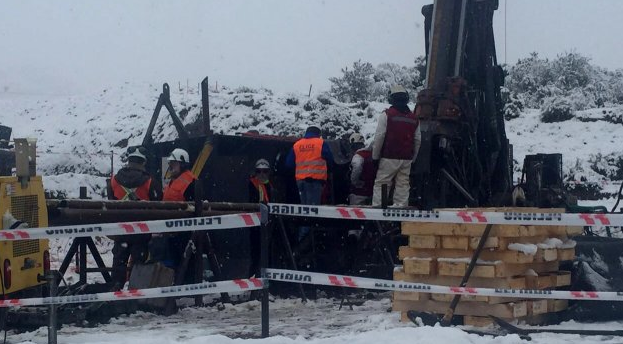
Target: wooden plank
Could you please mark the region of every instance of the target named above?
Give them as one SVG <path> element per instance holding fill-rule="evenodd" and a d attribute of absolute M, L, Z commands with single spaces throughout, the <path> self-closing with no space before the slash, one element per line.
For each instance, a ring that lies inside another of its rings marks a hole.
<path fill-rule="evenodd" d="M 554 261 L 554 262 L 531 263 L 521 264 L 511 264 L 507 263 L 491 264 L 477 264 L 472 273 L 473 277 L 493 278 L 498 277 L 504 277 L 521 276 L 525 275 L 528 270 L 532 270 L 538 273 L 545 272 L 553 272 L 558 270 L 558 262 Z M 464 262 L 453 262 L 440 259 L 437 263 L 437 273 L 441 276 L 464 276 L 465 272 L 467 271 L 468 263 Z"/>
<path fill-rule="evenodd" d="M 425 293 L 413 292 L 406 292 L 397 291 L 393 292 L 393 300 L 398 301 L 417 301 L 430 299 L 430 294 Z"/>
<path fill-rule="evenodd" d="M 559 262 L 555 261 L 549 262 L 539 262 L 524 264 L 516 264 L 504 263 L 499 265 L 496 277 L 524 276 L 528 270 L 532 270 L 537 273 L 550 272 L 558 271 L 559 267 Z"/>
<path fill-rule="evenodd" d="M 538 289 L 555 288 L 557 281 L 557 274 L 544 273 L 540 275 L 536 276 L 530 275 L 526 276 L 526 285 L 528 289 Z"/>
<path fill-rule="evenodd" d="M 575 248 L 567 248 L 563 249 L 558 249 L 558 260 L 561 261 L 565 261 L 574 260 L 575 258 Z"/>
<path fill-rule="evenodd" d="M 445 276 L 464 276 L 466 271 L 469 264 L 465 262 L 456 262 L 439 260 L 437 266 L 438 271 L 438 275 Z M 474 277 L 492 278 L 496 277 L 496 271 L 495 265 L 476 265 L 473 270 L 471 276 Z"/>
<path fill-rule="evenodd" d="M 403 259 L 403 268 L 406 274 L 421 275 L 437 275 L 437 268 L 436 260 L 432 259 L 424 259 L 408 258 Z"/>
<path fill-rule="evenodd" d="M 486 316 L 491 315 L 503 318 L 515 318 L 522 317 L 527 315 L 527 301 L 520 301 L 511 303 L 499 304 L 491 304 L 476 302 L 459 303 L 456 308 L 455 315 L 465 315 Z M 415 310 L 436 313 L 444 313 L 447 309 L 450 303 L 430 300 L 423 301 L 397 301 L 392 304 L 393 311 L 404 311 Z"/>
<path fill-rule="evenodd" d="M 453 236 L 467 236 L 480 237 L 485 229 L 486 224 L 453 224 L 439 223 L 417 222 L 403 222 L 401 227 L 403 235 L 430 235 Z M 547 235 L 543 228 L 537 230 L 535 226 L 513 225 L 493 225 L 490 234 L 493 237 L 519 237 L 526 236 Z"/>
<path fill-rule="evenodd" d="M 540 243 L 544 241 L 549 237 L 545 236 L 524 236 L 522 237 L 503 237 L 499 238 L 499 243 L 497 249 L 502 250 L 507 250 L 509 245 L 514 243 L 529 244 L 536 244 Z"/>
<path fill-rule="evenodd" d="M 470 259 L 473 253 L 471 250 L 466 251 L 460 250 L 438 249 L 439 250 L 427 249 L 415 249 L 405 246 L 399 247 L 399 258 L 402 259 L 413 257 L 422 258 L 465 258 Z M 534 256 L 525 254 L 517 251 L 501 251 L 483 250 L 480 254 L 480 260 L 499 261 L 518 264 L 523 263 L 530 263 L 534 261 Z"/>
<path fill-rule="evenodd" d="M 567 309 L 569 301 L 567 300 L 549 299 L 551 300 L 547 300 L 548 302 L 548 312 L 552 313 L 562 311 Z"/>
<path fill-rule="evenodd" d="M 571 285 L 571 272 L 562 270 L 556 273 L 556 287 L 568 286 Z"/>
<path fill-rule="evenodd" d="M 556 261 L 558 258 L 558 250 L 555 248 L 538 248 L 536 253 L 534 256 L 534 261 L 537 262 L 547 262 Z"/>
<path fill-rule="evenodd" d="M 468 295 L 463 295 L 460 300 L 462 302 L 484 302 L 490 304 L 496 304 L 514 302 L 519 301 L 523 301 L 526 299 L 518 298 L 500 297 L 490 296 Z M 451 302 L 455 295 L 443 294 L 430 294 L 430 299 L 433 300 L 443 302 Z"/>
<path fill-rule="evenodd" d="M 432 235 L 409 235 L 409 247 L 426 249 L 427 248 L 432 249 L 441 247 L 440 242 L 441 237 Z"/>
<path fill-rule="evenodd" d="M 495 248 L 499 248 L 500 246 L 499 242 L 500 238 L 499 237 L 495 237 L 489 236 L 485 242 L 483 249 Z M 470 237 L 469 241 L 469 248 L 473 250 L 475 250 L 478 246 L 481 237 Z"/>
<path fill-rule="evenodd" d="M 461 236 L 441 236 L 441 248 L 446 249 L 456 249 L 465 251 L 469 249 L 469 237 Z"/>
<path fill-rule="evenodd" d="M 526 289 L 526 278 L 522 276 L 520 277 L 490 278 L 483 278 L 475 277 L 468 279 L 467 286 L 472 287 L 495 288 Z M 459 286 L 461 282 L 462 277 L 444 276 L 411 275 L 410 275 L 400 270 L 395 270 L 393 274 L 394 280 L 418 283 L 423 283 L 435 285 L 450 286 Z"/>
<path fill-rule="evenodd" d="M 540 314 L 544 314 L 548 312 L 548 300 L 532 300 L 528 301 L 528 316 L 536 315 Z"/>

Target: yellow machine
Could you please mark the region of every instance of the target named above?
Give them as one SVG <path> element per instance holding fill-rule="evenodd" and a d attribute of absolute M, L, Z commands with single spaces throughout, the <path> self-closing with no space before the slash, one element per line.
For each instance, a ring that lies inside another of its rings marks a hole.
<path fill-rule="evenodd" d="M 16 176 L 0 177 L 0 216 L 3 220 L 0 224 L 0 230 L 23 228 L 46 227 L 48 223 L 47 210 L 42 180 L 41 176 L 35 176 L 36 158 L 35 140 L 15 139 L 15 150 Z M 0 241 L 0 276 L 1 290 L 4 295 L 11 294 L 45 283 L 44 281 L 40 282 L 38 276 L 43 276 L 45 271 L 50 269 L 49 240 L 18 240 L 16 241 Z"/>

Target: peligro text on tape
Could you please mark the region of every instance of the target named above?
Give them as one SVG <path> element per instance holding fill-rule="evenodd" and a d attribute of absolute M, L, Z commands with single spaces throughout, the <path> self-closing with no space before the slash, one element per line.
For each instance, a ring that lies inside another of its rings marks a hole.
<path fill-rule="evenodd" d="M 263 274 L 264 278 L 269 280 L 320 285 L 395 291 L 404 291 L 456 295 L 473 295 L 536 299 L 594 300 L 601 301 L 623 301 L 623 292 L 568 291 L 490 288 L 462 287 L 453 287 L 398 281 L 319 273 L 280 269 L 266 269 Z"/>
<path fill-rule="evenodd" d="M 140 234 L 147 233 L 155 233 L 176 232 L 200 230 L 213 230 L 252 227 L 260 226 L 260 219 L 258 213 L 245 213 L 219 216 L 189 218 L 135 222 L 108 223 L 71 226 L 65 226 L 34 228 L 15 230 L 0 230 L 0 241 L 6 241 L 30 239 L 42 239 L 66 237 L 79 237 Z"/>
<path fill-rule="evenodd" d="M 356 220 L 366 220 L 389 221 L 452 223 L 469 224 L 546 225 L 589 226 L 623 226 L 623 214 L 589 214 L 567 213 L 549 213 L 512 211 L 502 212 L 487 212 L 463 210 L 449 211 L 430 211 L 411 209 L 387 208 L 388 209 L 348 207 L 322 206 L 268 203 L 269 214 L 279 215 Z"/>
<path fill-rule="evenodd" d="M 154 298 L 165 297 L 175 297 L 201 295 L 218 293 L 248 291 L 262 289 L 268 284 L 264 279 L 250 278 L 248 279 L 239 279 L 227 281 L 213 282 L 208 282 L 175 286 L 143 289 L 134 289 L 103 293 L 63 296 L 39 298 L 10 299 L 0 300 L 0 307 L 14 307 L 59 304 L 82 303 L 96 302 Z"/>

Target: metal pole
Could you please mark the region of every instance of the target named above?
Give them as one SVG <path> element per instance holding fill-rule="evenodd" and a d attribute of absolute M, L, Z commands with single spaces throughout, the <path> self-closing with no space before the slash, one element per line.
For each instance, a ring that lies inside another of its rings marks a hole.
<path fill-rule="evenodd" d="M 261 233 L 261 248 L 260 266 L 261 276 L 265 278 L 265 269 L 268 268 L 268 258 L 269 234 L 268 218 L 269 220 L 268 208 L 265 204 L 261 204 L 260 207 L 261 221 L 261 225 L 260 229 Z M 261 303 L 261 334 L 262 338 L 267 338 L 269 335 L 269 292 L 268 285 L 266 284 L 262 290 Z M 268 283 L 266 279 L 265 282 Z"/>
<path fill-rule="evenodd" d="M 49 307 L 49 312 L 48 335 L 48 344 L 57 344 L 57 305 L 51 304 Z M 55 297 L 57 293 L 57 277 L 58 271 L 52 270 L 47 273 L 45 278 L 48 280 L 49 292 L 49 297 Z"/>

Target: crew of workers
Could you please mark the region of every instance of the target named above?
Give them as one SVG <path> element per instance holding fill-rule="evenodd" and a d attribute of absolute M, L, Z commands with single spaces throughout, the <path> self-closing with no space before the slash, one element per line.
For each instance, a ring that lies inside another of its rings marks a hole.
<path fill-rule="evenodd" d="M 366 145 L 365 138 L 359 133 L 350 134 L 349 141 L 351 151 L 349 204 L 381 206 L 382 201 L 383 185 L 387 185 L 388 203 L 395 207 L 409 207 L 410 176 L 411 164 L 417 157 L 421 142 L 421 134 L 418 117 L 418 107 L 413 111 L 408 107 L 409 95 L 403 86 L 395 85 L 390 88 L 388 99 L 391 106 L 379 115 L 374 140 Z M 111 180 L 113 199 L 124 200 L 192 201 L 194 197 L 194 183 L 196 178 L 190 170 L 191 166 L 188 152 L 180 148 L 174 149 L 168 158 L 170 180 L 161 195 L 157 180 L 150 177 L 145 168 L 147 154 L 143 148 L 134 148 L 128 151 L 128 165 L 122 168 Z M 327 142 L 323 140 L 320 125 L 311 125 L 306 130 L 304 136 L 294 144 L 285 161 L 285 166 L 293 170 L 301 204 L 316 205 L 321 204 L 329 176 L 329 171 L 334 161 L 332 152 Z M 128 236 L 115 242 L 113 266 L 126 266 L 129 257 L 138 262 L 145 262 L 149 251 L 149 258 L 172 267 L 179 264 L 180 256 L 170 252 L 183 252 L 190 236 L 181 233 L 174 235 L 167 234 L 155 235 L 151 239 L 146 235 Z M 260 159 L 255 162 L 255 169 L 248 181 L 249 202 L 271 202 L 274 192 L 270 177 L 271 165 L 267 159 Z M 123 285 L 125 275 L 119 272 L 113 274 L 114 281 Z M 309 227 L 300 227 L 298 235 L 299 242 L 309 231 Z"/>

